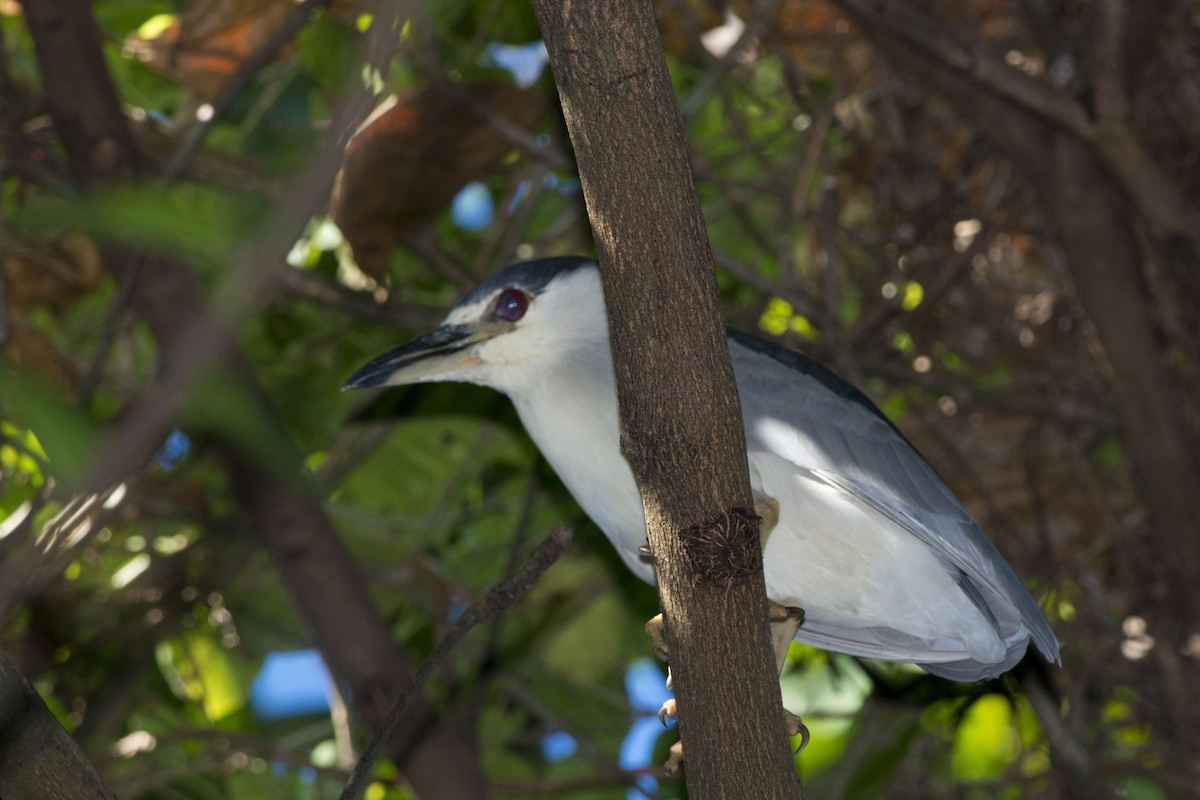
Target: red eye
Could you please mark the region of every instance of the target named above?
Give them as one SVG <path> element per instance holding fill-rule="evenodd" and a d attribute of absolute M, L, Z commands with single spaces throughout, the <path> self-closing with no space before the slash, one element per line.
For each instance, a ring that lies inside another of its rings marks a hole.
<path fill-rule="evenodd" d="M 524 315 L 528 307 L 528 295 L 516 289 L 509 289 L 504 291 L 499 295 L 494 313 L 497 318 L 513 322 L 520 320 Z"/>

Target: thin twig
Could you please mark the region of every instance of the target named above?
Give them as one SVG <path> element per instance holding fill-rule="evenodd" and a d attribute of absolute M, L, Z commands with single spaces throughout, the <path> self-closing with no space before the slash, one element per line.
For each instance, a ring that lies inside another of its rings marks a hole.
<path fill-rule="evenodd" d="M 523 567 L 511 578 L 493 587 L 484 598 L 474 603 L 463 613 L 454 626 L 436 646 L 418 670 L 407 688 L 394 702 L 384 720 L 370 740 L 340 796 L 340 800 L 353 800 L 358 797 L 383 747 L 397 726 L 409 703 L 450 653 L 474 627 L 491 617 L 506 610 L 527 593 L 546 571 L 564 552 L 572 537 L 571 529 L 560 525 L 554 528 L 537 548 Z"/>
<path fill-rule="evenodd" d="M 760 291 L 770 297 L 778 297 L 786 301 L 799 313 L 810 318 L 818 318 L 818 304 L 815 298 L 800 286 L 781 281 L 777 282 L 763 275 L 753 267 L 714 247 L 714 262 L 739 281 Z"/>
<path fill-rule="evenodd" d="M 539 465 L 535 465 L 530 471 L 530 477 L 514 530 L 508 558 L 503 574 L 503 580 L 508 580 L 517 570 L 521 551 L 528 535 L 535 504 L 541 488 Z M 501 614 L 495 614 L 491 621 L 480 661 L 481 670 L 486 673 L 498 650 L 499 637 L 503 619 Z M 476 690 L 482 693 L 482 683 Z"/>
<path fill-rule="evenodd" d="M 1122 117 L 1129 100 L 1113 97 L 1112 72 L 1122 67 L 1118 62 L 1098 64 L 1105 115 L 1094 121 L 1083 105 L 1045 80 L 1028 75 L 1006 64 L 1002 59 L 972 47 L 946 27 L 937 25 L 929 13 L 910 4 L 891 0 L 881 4 L 869 0 L 834 0 L 834 4 L 870 35 L 907 49 L 934 71 L 936 83 L 944 88 L 946 79 L 961 81 L 996 96 L 1025 117 L 1042 121 L 1091 146 L 1158 237 L 1177 235 L 1200 249 L 1195 216 L 1175 184 L 1153 158 Z M 1104 15 L 1101 35 L 1111 39 L 1123 15 L 1115 3 L 1113 12 Z"/>
<path fill-rule="evenodd" d="M 833 175 L 822 177 L 820 188 L 820 206 L 817 229 L 818 264 L 822 267 L 822 281 L 824 314 L 823 329 L 837 369 L 847 380 L 856 385 L 864 385 L 864 376 L 861 365 L 853 353 L 852 333 L 844 329 L 840 315 L 842 282 L 839 278 L 837 268 L 840 255 L 835 241 L 838 216 L 837 179 Z"/>
<path fill-rule="evenodd" d="M 356 76 L 347 86 L 347 94 L 334 114 L 327 140 L 298 177 L 258 236 L 234 257 L 232 269 L 209 303 L 181 310 L 167 345 L 173 367 L 150 387 L 138 405 L 130 409 L 110 433 L 103 460 L 95 462 L 84 485 L 93 488 L 105 487 L 138 470 L 168 430 L 193 382 L 218 360 L 235 358 L 229 332 L 266 300 L 287 268 L 283 257 L 306 222 L 322 208 L 340 163 L 344 142 L 336 131 L 348 136 L 365 115 L 374 97 Z M 411 0 L 385 0 L 379 4 L 375 19 L 362 48 L 369 54 L 363 69 L 384 71 L 399 42 L 399 21 Z"/>
<path fill-rule="evenodd" d="M 457 84 L 447 83 L 445 90 L 449 99 L 487 125 L 498 136 L 520 149 L 533 160 L 559 170 L 573 170 L 575 166 L 562 149 L 551 144 L 541 145 L 536 138 L 495 108 L 473 96 Z"/>
<path fill-rule="evenodd" d="M 79 406 L 85 409 L 90 408 L 93 397 L 103 378 L 108 357 L 117 336 L 122 318 L 132 302 L 140 273 L 148 251 L 145 246 L 141 245 L 134 248 L 126 257 L 126 265 L 118 274 L 118 291 L 109 309 L 100 332 L 97 346 L 79 391 Z"/>
<path fill-rule="evenodd" d="M 596 763 L 598 771 L 593 777 L 599 779 L 603 774 L 621 771 L 620 766 L 607 747 L 597 741 L 591 730 L 574 725 L 536 695 L 521 676 L 513 674 L 502 675 L 497 683 L 506 700 L 519 704 L 523 712 L 528 713 L 543 725 L 565 732 L 577 742 L 581 754 Z M 629 788 L 645 799 L 652 797 L 638 784 L 632 783 Z M 662 769 L 655 767 L 652 771 L 648 768 L 645 774 L 652 774 L 656 777 L 662 777 Z M 505 793 L 498 781 L 491 784 L 498 793 Z"/>
<path fill-rule="evenodd" d="M 500 206 L 506 213 L 505 224 L 492 226 L 493 232 L 478 250 L 472 265 L 472 273 L 482 275 L 490 275 L 501 262 L 506 263 L 522 238 L 530 228 L 530 222 L 539 197 L 545 190 L 542 182 L 548 171 L 546 164 L 534 161 L 517 175 L 512 187 L 507 193 Z"/>
<path fill-rule="evenodd" d="M 332 310 L 350 315 L 360 320 L 406 331 L 423 331 L 436 326 L 445 315 L 442 311 L 431 308 L 394 302 L 377 303 L 367 293 L 355 291 L 311 271 L 299 269 L 279 270 L 280 284 L 294 294 L 312 301 Z"/>

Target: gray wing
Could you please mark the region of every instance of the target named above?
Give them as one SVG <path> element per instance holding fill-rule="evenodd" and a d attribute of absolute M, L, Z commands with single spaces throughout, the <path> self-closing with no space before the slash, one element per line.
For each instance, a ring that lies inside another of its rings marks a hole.
<path fill-rule="evenodd" d="M 739 332 L 729 331 L 730 350 L 739 387 L 749 448 L 777 453 L 878 512 L 928 545 L 956 578 L 966 594 L 994 622 L 1012 617 L 1013 607 L 1039 650 L 1050 660 L 1058 662 L 1058 644 L 1049 624 L 1014 572 L 930 464 L 919 453 L 866 396 L 811 359 Z M 776 435 L 766 442 L 760 433 L 757 423 L 776 419 L 801 433 L 785 442 Z M 979 672 L 974 661 L 925 666 L 931 671 L 954 679 Z M 1007 640 L 1014 632 L 998 626 L 997 631 Z"/>

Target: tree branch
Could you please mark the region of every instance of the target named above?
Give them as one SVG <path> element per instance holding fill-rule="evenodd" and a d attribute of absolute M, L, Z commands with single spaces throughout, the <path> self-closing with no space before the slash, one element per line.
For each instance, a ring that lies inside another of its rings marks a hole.
<path fill-rule="evenodd" d="M 493 587 L 484 598 L 472 604 L 459 618 L 451 630 L 438 642 L 405 689 L 393 702 L 386 716 L 362 754 L 340 796 L 341 800 L 353 800 L 358 797 L 383 747 L 397 727 L 407 709 L 424 685 L 453 649 L 479 624 L 505 611 L 528 592 L 565 551 L 572 538 L 571 530 L 560 524 L 552 530 L 521 568 L 515 574 Z"/>

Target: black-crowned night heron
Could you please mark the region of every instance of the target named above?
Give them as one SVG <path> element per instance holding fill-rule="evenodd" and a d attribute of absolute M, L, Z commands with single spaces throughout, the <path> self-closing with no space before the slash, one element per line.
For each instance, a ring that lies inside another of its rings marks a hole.
<path fill-rule="evenodd" d="M 935 675 L 966 682 L 1000 675 L 1021 660 L 1030 639 L 1048 660 L 1059 661 L 1058 642 L 1041 611 L 1007 563 L 927 461 L 865 395 L 812 360 L 743 333 L 729 331 L 728 341 L 741 402 L 751 480 L 760 507 L 777 508 L 778 520 L 765 539 L 763 556 L 767 596 L 779 605 L 804 609 L 803 625 L 788 629 L 788 636 L 828 650 L 877 659 L 917 663 Z M 639 554 L 647 538 L 642 505 L 633 474 L 620 449 L 616 389 L 599 270 L 593 262 L 579 258 L 555 258 L 513 265 L 467 293 L 437 330 L 369 362 L 346 382 L 344 389 L 440 381 L 470 382 L 500 390 L 512 400 L 525 428 L 581 507 L 608 537 L 630 569 L 649 582 L 654 570 Z"/>

